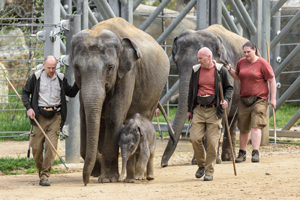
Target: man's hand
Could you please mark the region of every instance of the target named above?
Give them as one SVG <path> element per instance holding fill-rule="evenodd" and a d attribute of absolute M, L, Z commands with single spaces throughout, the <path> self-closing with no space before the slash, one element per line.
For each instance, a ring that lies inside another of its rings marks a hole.
<path fill-rule="evenodd" d="M 271 99 L 271 102 L 270 103 L 272 108 L 276 109 L 276 99 Z"/>
<path fill-rule="evenodd" d="M 28 111 L 27 109 L 27 114 L 31 119 L 35 118 L 35 113 L 33 109 L 31 107 Z"/>
<path fill-rule="evenodd" d="M 221 99 L 220 105 L 221 104 L 223 109 L 226 109 L 228 106 L 228 104 L 226 100 L 222 101 Z"/>
<path fill-rule="evenodd" d="M 158 117 L 159 117 L 159 113 L 160 111 L 158 107 L 155 111 L 155 116 Z"/>
<path fill-rule="evenodd" d="M 187 116 L 189 122 L 192 118 L 192 116 L 191 112 L 189 112 L 188 111 Z"/>

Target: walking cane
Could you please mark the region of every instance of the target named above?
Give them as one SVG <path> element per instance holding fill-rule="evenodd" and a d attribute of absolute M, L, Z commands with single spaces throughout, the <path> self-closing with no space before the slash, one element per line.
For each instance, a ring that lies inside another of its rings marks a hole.
<path fill-rule="evenodd" d="M 158 115 L 157 117 L 156 115 L 158 128 L 159 130 L 159 134 L 161 138 L 161 142 L 163 139 L 162 132 L 160 127 Z"/>
<path fill-rule="evenodd" d="M 48 141 L 50 145 L 53 149 L 59 158 L 60 160 L 66 168 L 67 170 L 69 169 L 66 165 L 64 161 L 61 156 L 60 156 L 55 148 L 46 134 L 40 125 L 37 121 L 35 117 L 33 119 L 44 135 L 45 137 Z M 17 91 L 16 91 L 14 87 L 7 77 L 4 78 L 8 81 L 8 82 L 12 88 L 23 104 L 24 104 L 20 96 Z"/>
<path fill-rule="evenodd" d="M 29 143 L 27 155 L 27 159 L 29 162 L 30 154 L 30 150 L 31 140 L 31 136 L 33 128 L 32 124 L 31 127 L 31 128 L 29 136 Z"/>
<path fill-rule="evenodd" d="M 276 109 L 272 108 L 273 114 L 274 129 L 274 141 L 275 139 L 274 143 L 277 148 L 276 139 L 276 123 L 275 114 L 275 110 Z M 268 62 L 270 63 L 269 47 L 269 46 L 268 42 L 266 42 L 267 48 L 267 54 Z"/>
<path fill-rule="evenodd" d="M 227 113 L 225 108 L 224 111 L 225 119 L 226 129 L 227 127 L 228 138 L 231 150 L 231 154 L 233 163 L 234 171 L 235 176 L 237 176 L 236 170 L 234 157 L 233 153 L 233 149 L 232 145 L 230 132 L 229 127 L 227 116 Z M 218 80 L 220 91 L 222 101 L 224 102 L 223 90 L 222 88 L 221 79 L 219 73 L 217 73 L 218 77 Z"/>

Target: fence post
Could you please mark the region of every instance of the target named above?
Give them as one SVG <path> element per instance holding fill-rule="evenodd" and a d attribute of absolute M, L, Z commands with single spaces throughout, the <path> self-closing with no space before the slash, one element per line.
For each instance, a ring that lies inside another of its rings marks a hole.
<path fill-rule="evenodd" d="M 79 163 L 80 159 L 80 127 L 79 106 L 80 108 L 79 99 L 79 94 L 77 94 L 75 98 L 71 98 L 68 102 L 68 113 L 67 117 L 66 122 L 67 127 L 69 127 L 69 137 L 66 137 L 66 148 L 65 159 L 66 163 Z M 70 24 L 70 31 L 66 31 L 66 38 L 67 54 L 70 55 L 71 47 L 71 42 L 72 36 L 79 32 L 81 29 L 81 16 L 79 15 L 67 15 L 67 19 L 69 20 Z M 66 77 L 68 80 L 69 84 L 73 84 L 75 80 L 72 66 L 67 66 L 66 69 Z"/>

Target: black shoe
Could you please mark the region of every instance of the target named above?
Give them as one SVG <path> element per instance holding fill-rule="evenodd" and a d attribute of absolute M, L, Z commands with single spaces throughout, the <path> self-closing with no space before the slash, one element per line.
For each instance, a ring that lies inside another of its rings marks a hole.
<path fill-rule="evenodd" d="M 259 162 L 259 151 L 257 150 L 253 150 L 252 153 L 252 157 L 251 161 L 254 162 Z"/>
<path fill-rule="evenodd" d="M 50 186 L 50 181 L 49 183 L 48 179 L 44 179 L 44 178 L 40 180 L 39 185 L 44 186 Z"/>
<path fill-rule="evenodd" d="M 246 161 L 246 151 L 244 150 L 239 150 L 239 154 L 235 161 L 236 163 L 240 163 Z"/>
<path fill-rule="evenodd" d="M 199 178 L 203 177 L 203 176 L 205 172 L 204 170 L 206 169 L 203 167 L 199 167 L 197 171 L 196 172 L 195 176 L 197 177 L 195 178 Z"/>
<path fill-rule="evenodd" d="M 209 175 L 205 175 L 204 177 L 204 181 L 212 181 L 213 180 L 213 176 Z"/>

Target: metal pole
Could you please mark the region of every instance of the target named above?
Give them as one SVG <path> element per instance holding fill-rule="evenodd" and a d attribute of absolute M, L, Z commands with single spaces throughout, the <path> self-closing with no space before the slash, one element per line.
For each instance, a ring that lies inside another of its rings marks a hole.
<path fill-rule="evenodd" d="M 239 0 L 235 0 L 237 6 L 243 17 L 243 18 L 245 21 L 248 27 L 252 34 L 253 35 L 255 35 L 257 31 L 255 26 L 252 21 L 246 9 L 243 5 L 241 1 Z"/>
<path fill-rule="evenodd" d="M 77 14 L 80 14 L 81 16 L 81 28 L 82 30 L 87 29 L 88 29 L 88 0 L 77 0 Z"/>
<path fill-rule="evenodd" d="M 46 39 L 44 45 L 44 57 L 51 55 L 53 55 L 57 60 L 60 56 L 60 41 L 59 36 L 57 36 L 55 41 L 50 41 L 50 37 L 49 37 L 51 30 L 53 34 L 57 33 L 60 31 L 59 27 L 49 26 L 45 26 L 44 29 L 46 33 Z M 58 1 L 45 1 L 44 4 L 44 23 L 47 24 L 59 24 L 60 22 L 60 2 Z M 57 64 L 57 68 L 59 68 L 59 64 L 58 62 Z M 59 69 L 57 70 L 59 73 Z"/>
<path fill-rule="evenodd" d="M 296 124 L 300 117 L 300 108 L 297 112 L 289 121 L 282 129 L 283 130 L 290 130 L 292 127 L 293 126 L 295 125 L 295 122 Z"/>
<path fill-rule="evenodd" d="M 249 39 L 256 44 L 258 49 L 259 49 L 260 51 L 262 42 L 261 43 L 262 35 L 262 0 L 258 0 L 256 1 L 251 1 L 251 14 L 253 21 L 257 28 L 257 34 L 254 36 L 251 35 L 251 39 L 250 37 Z"/>
<path fill-rule="evenodd" d="M 171 0 L 163 0 L 151 14 L 146 20 L 139 28 L 140 29 L 144 31 L 149 27 L 149 26 L 156 18 L 165 7 Z"/>
<path fill-rule="evenodd" d="M 277 101 L 276 106 L 276 111 L 280 108 L 291 95 L 299 88 L 300 84 L 300 75 L 294 82 L 284 93 Z M 272 111 L 272 109 L 270 109 L 269 112 L 270 114 Z"/>
<path fill-rule="evenodd" d="M 66 151 L 65 158 L 67 163 L 79 163 L 80 161 L 80 128 L 79 107 L 80 107 L 79 100 L 79 95 L 75 95 L 77 96 L 74 98 L 70 98 L 69 102 L 68 103 L 68 112 L 66 121 L 66 125 L 69 129 L 69 137 L 66 137 Z M 71 49 L 71 42 L 72 36 L 79 32 L 81 29 L 81 16 L 76 14 L 77 15 L 67 15 L 67 19 L 69 19 L 70 23 L 70 31 L 66 31 L 67 54 L 70 55 Z M 67 66 L 66 69 L 66 77 L 68 80 L 69 84 L 73 84 L 75 80 L 72 66 Z"/>
<path fill-rule="evenodd" d="M 228 0 L 228 2 L 230 5 L 235 14 L 238 21 L 243 29 L 245 34 L 247 38 L 250 38 L 250 34 L 246 23 L 243 18 L 243 17 L 237 7 L 234 1 L 232 0 Z"/>
<path fill-rule="evenodd" d="M 229 28 L 230 26 L 231 31 L 239 35 L 240 35 L 240 33 L 232 19 L 228 12 L 228 11 L 225 6 L 225 5 L 222 1 L 222 12 L 223 16 L 228 24 Z"/>
<path fill-rule="evenodd" d="M 107 15 L 108 15 L 109 18 L 115 18 L 116 16 L 112 10 L 110 6 L 106 0 L 93 0 L 93 1 L 96 5 L 97 9 L 100 10 L 101 8 L 102 7 Z"/>
<path fill-rule="evenodd" d="M 215 24 L 221 24 L 222 20 L 222 0 L 210 0 L 210 5 L 211 3 L 210 9 L 211 7 L 210 12 L 210 25 Z"/>
<path fill-rule="evenodd" d="M 175 84 L 170 88 L 172 89 L 169 89 L 167 93 L 161 98 L 160 103 L 164 106 L 167 102 L 175 93 L 178 89 L 179 87 L 179 82 L 181 81 L 177 80 Z"/>
<path fill-rule="evenodd" d="M 225 18 L 224 17 L 223 15 L 222 18 L 222 24 L 227 30 L 232 31 Z"/>
<path fill-rule="evenodd" d="M 72 14 L 72 0 L 64 0 L 63 3 L 64 1 L 63 6 L 63 7 L 66 12 L 66 14 Z"/>
<path fill-rule="evenodd" d="M 270 46 L 271 52 L 279 42 L 287 35 L 289 31 L 293 28 L 300 18 L 300 9 L 296 14 L 286 25 L 281 31 L 277 37 L 273 40 L 271 42 Z"/>
<path fill-rule="evenodd" d="M 298 44 L 293 50 L 274 71 L 275 77 L 278 77 L 283 70 L 288 66 L 297 55 L 300 51 L 300 44 Z"/>
<path fill-rule="evenodd" d="M 197 21 L 196 30 L 201 30 L 207 28 L 209 25 L 209 4 L 208 0 L 197 0 L 197 12 L 196 17 L 197 15 Z"/>
<path fill-rule="evenodd" d="M 89 7 L 88 8 L 88 16 L 89 20 L 92 25 L 96 25 L 98 22 L 98 21 Z M 101 9 L 99 10 L 98 8 L 98 10 L 101 14 L 103 17 L 103 18 L 108 19 L 108 17 L 104 10 L 103 11 L 102 7 L 100 7 Z M 73 0 L 73 2 L 75 5 L 76 7 L 77 5 L 77 0 Z"/>
<path fill-rule="evenodd" d="M 63 5 L 60 4 L 60 11 L 61 17 L 62 19 L 66 19 L 67 12 L 65 10 L 63 6 Z"/>
<path fill-rule="evenodd" d="M 188 13 L 196 3 L 197 0 L 191 0 L 180 13 L 175 19 L 167 28 L 165 32 L 161 34 L 157 40 L 158 43 L 160 44 L 176 27 Z"/>
<path fill-rule="evenodd" d="M 283 5 L 287 0 L 280 0 L 272 7 L 271 12 L 271 19 L 276 13 Z"/>
<path fill-rule="evenodd" d="M 140 5 L 143 0 L 136 0 L 133 4 L 133 10 L 134 12 L 139 5 Z"/>
<path fill-rule="evenodd" d="M 60 43 L 60 48 L 61 54 L 65 55 L 66 53 L 66 47 L 61 39 L 59 37 Z"/>
<path fill-rule="evenodd" d="M 133 4 L 132 0 L 127 0 L 127 1 L 126 5 L 120 4 L 121 8 L 121 17 L 128 21 L 129 23 L 133 24 Z"/>

